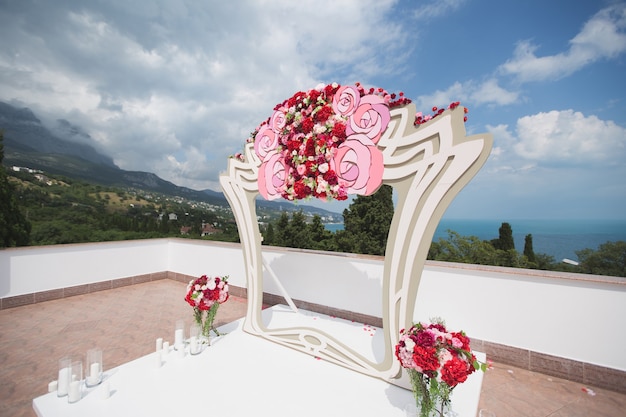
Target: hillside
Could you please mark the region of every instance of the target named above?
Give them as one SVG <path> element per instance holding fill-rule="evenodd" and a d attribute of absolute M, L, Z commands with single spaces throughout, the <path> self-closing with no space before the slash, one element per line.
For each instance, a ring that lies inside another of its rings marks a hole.
<path fill-rule="evenodd" d="M 87 142 L 92 141 L 91 137 L 79 127 L 65 120 L 59 120 L 52 130 L 48 129 L 30 109 L 14 107 L 6 103 L 0 102 L 0 128 L 4 133 L 4 165 L 8 167 L 14 166 L 40 170 L 47 174 L 61 176 L 97 185 L 137 190 L 177 197 L 192 201 L 197 201 L 219 206 L 228 207 L 228 202 L 222 193 L 209 190 L 201 191 L 179 186 L 163 179 L 150 172 L 123 170 L 116 166 L 111 158 L 98 152 L 94 147 L 76 141 Z M 302 204 L 296 205 L 286 202 L 278 202 L 259 201 L 258 207 L 260 211 L 303 211 L 310 214 L 317 214 L 332 222 L 342 222 L 341 214 Z"/>

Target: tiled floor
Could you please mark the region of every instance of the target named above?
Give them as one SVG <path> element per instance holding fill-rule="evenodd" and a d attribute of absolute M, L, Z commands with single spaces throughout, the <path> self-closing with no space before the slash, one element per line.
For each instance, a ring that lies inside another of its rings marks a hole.
<path fill-rule="evenodd" d="M 47 382 L 56 379 L 58 359 L 66 355 L 83 356 L 88 349 L 97 346 L 103 349 L 105 369 L 111 368 L 152 352 L 156 338 L 172 335 L 174 322 L 181 317 L 191 321 L 191 309 L 183 300 L 185 284 L 166 279 L 0 311 L 0 417 L 35 416 L 32 406 L 32 399 L 47 392 Z M 626 395 L 591 387 L 584 387 L 580 384 L 497 363 L 485 374 L 479 407 L 493 410 L 498 417 L 525 417 L 606 416 L 617 417 L 626 415 Z M 218 326 L 244 316 L 246 306 L 245 300 L 232 296 L 229 301 L 221 306 L 216 319 Z"/>

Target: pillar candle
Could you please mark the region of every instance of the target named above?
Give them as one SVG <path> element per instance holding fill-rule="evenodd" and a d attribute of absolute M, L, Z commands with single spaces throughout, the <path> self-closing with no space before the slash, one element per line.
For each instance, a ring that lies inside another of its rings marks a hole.
<path fill-rule="evenodd" d="M 68 395 L 68 402 L 72 403 L 77 402 L 80 398 L 81 397 L 80 390 L 80 381 L 73 381 L 69 384 Z"/>
<path fill-rule="evenodd" d="M 192 354 L 196 354 L 198 350 L 197 337 L 193 336 L 189 338 L 190 348 L 190 353 Z"/>
<path fill-rule="evenodd" d="M 157 338 L 156 341 L 156 351 L 161 351 L 163 348 L 163 338 Z"/>
<path fill-rule="evenodd" d="M 87 377 L 87 381 L 88 385 L 95 385 L 98 383 L 100 376 L 100 364 L 97 362 L 91 363 L 89 376 Z"/>
<path fill-rule="evenodd" d="M 183 345 L 183 329 L 176 329 L 175 332 L 175 340 L 174 344 L 177 348 Z"/>
<path fill-rule="evenodd" d="M 59 397 L 64 396 L 68 394 L 68 388 L 70 380 L 70 373 L 71 371 L 69 367 L 67 368 L 63 368 L 59 370 L 58 379 L 57 390 L 57 394 Z"/>

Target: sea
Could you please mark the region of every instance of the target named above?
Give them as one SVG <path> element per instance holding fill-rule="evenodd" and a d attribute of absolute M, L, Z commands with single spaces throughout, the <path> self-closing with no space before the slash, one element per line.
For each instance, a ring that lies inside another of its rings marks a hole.
<path fill-rule="evenodd" d="M 526 234 L 532 234 L 533 249 L 536 254 L 542 253 L 554 257 L 555 261 L 566 259 L 577 261 L 576 251 L 589 248 L 595 250 L 602 244 L 607 242 L 626 241 L 626 220 L 568 220 L 562 219 L 536 220 L 480 220 L 442 219 L 439 224 L 434 235 L 433 241 L 448 238 L 447 230 L 452 230 L 463 236 L 475 236 L 482 240 L 491 240 L 499 237 L 499 229 L 502 223 L 506 222 L 511 225 L 516 250 L 523 252 Z M 343 223 L 325 224 L 327 229 L 334 232 L 343 229 Z"/>

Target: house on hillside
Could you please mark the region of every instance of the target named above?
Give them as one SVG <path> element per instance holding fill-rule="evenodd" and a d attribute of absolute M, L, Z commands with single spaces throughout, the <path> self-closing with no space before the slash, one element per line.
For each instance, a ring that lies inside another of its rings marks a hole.
<path fill-rule="evenodd" d="M 210 235 L 221 232 L 222 231 L 218 229 L 213 226 L 213 225 L 206 223 L 203 222 L 202 225 L 201 231 L 201 235 L 202 237 Z"/>

